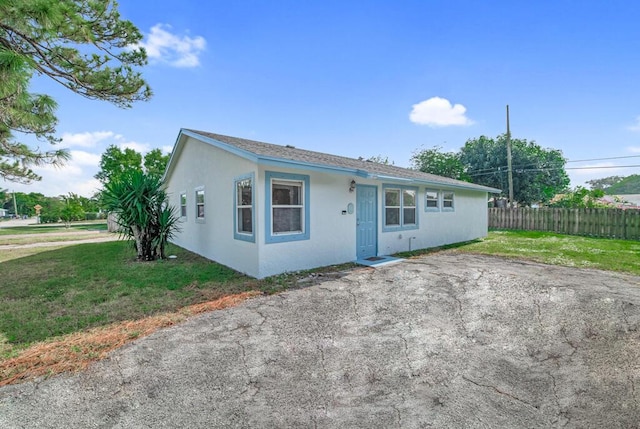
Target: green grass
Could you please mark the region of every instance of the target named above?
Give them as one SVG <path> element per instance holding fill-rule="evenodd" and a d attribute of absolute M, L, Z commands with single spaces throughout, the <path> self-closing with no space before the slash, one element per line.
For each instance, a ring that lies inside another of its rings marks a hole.
<path fill-rule="evenodd" d="M 548 264 L 585 268 L 591 268 L 623 272 L 640 275 L 640 242 L 629 240 L 618 240 L 566 235 L 534 231 L 503 231 L 498 230 L 489 232 L 486 238 L 465 244 L 456 248 L 459 252 L 479 253 L 531 260 Z"/>
<path fill-rule="evenodd" d="M 177 255 L 177 259 L 145 263 L 133 262 L 134 254 L 129 242 L 109 242 L 76 245 L 38 253 L 34 255 L 5 262 L 0 265 L 3 275 L 3 286 L 0 292 L 0 331 L 11 344 L 25 344 L 112 322 L 139 318 L 162 311 L 171 311 L 186 305 L 213 299 L 228 294 L 255 288 L 254 282 L 230 269 L 173 246 L 169 248 L 169 253 Z"/>
<path fill-rule="evenodd" d="M 57 248 L 30 248 L 22 250 L 25 256 L 0 262 L 0 271 L 4 274 L 0 291 L 0 358 L 9 356 L 35 342 L 124 320 L 133 320 L 164 312 L 174 311 L 184 306 L 212 300 L 232 294 L 253 290 L 271 293 L 299 286 L 298 280 L 309 272 L 279 275 L 259 281 L 170 244 L 166 254 L 177 255 L 177 259 L 149 262 L 136 262 L 131 242 L 115 241 L 111 242 L 81 244 Z M 313 271 L 319 273 L 350 268 L 353 263 L 340 266 L 328 267 Z"/>

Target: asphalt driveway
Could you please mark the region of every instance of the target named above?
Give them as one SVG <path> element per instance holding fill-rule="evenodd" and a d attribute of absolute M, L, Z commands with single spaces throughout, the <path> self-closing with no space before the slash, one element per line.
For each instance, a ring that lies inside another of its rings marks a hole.
<path fill-rule="evenodd" d="M 134 342 L 82 373 L 0 388 L 0 428 L 191 428 L 234 427 L 403 428 L 500 427 L 637 428 L 640 423 L 640 277 L 511 261 L 490 257 L 440 253 L 381 268 L 356 270 L 344 277 L 299 290 L 250 300 L 237 307 L 209 313 Z"/>

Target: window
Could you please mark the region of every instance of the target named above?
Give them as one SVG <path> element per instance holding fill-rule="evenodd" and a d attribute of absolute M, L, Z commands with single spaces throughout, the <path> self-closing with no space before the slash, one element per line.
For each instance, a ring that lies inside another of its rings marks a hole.
<path fill-rule="evenodd" d="M 454 211 L 454 192 L 448 191 L 442 191 L 427 189 L 425 193 L 425 211 Z"/>
<path fill-rule="evenodd" d="M 195 193 L 196 211 L 196 219 L 201 220 L 203 220 L 205 216 L 205 208 L 204 189 L 200 188 L 196 189 Z"/>
<path fill-rule="evenodd" d="M 442 205 L 443 211 L 453 211 L 454 209 L 454 193 L 452 192 L 444 191 L 442 194 Z"/>
<path fill-rule="evenodd" d="M 267 229 L 268 233 L 266 239 L 267 243 L 309 239 L 309 176 L 270 172 L 266 172 L 267 218 Z"/>
<path fill-rule="evenodd" d="M 400 226 L 400 189 L 385 189 L 385 226 Z"/>
<path fill-rule="evenodd" d="M 234 203 L 235 207 L 234 230 L 234 238 L 242 240 L 255 242 L 254 227 L 254 223 L 253 212 L 254 214 L 253 174 L 247 176 L 243 176 L 235 180 L 235 199 Z"/>
<path fill-rule="evenodd" d="M 383 230 L 409 229 L 413 229 L 417 228 L 417 220 L 416 201 L 417 189 L 410 187 L 384 187 L 384 199 L 385 203 L 384 210 L 384 223 Z"/>
<path fill-rule="evenodd" d="M 403 192 L 403 199 L 402 203 L 403 209 L 403 225 L 416 225 L 416 191 L 404 189 Z"/>
<path fill-rule="evenodd" d="M 180 216 L 184 218 L 186 218 L 187 214 L 187 196 L 186 192 L 180 194 Z"/>
<path fill-rule="evenodd" d="M 427 189 L 425 193 L 426 211 L 439 211 L 440 207 L 439 200 L 439 191 L 435 190 L 431 190 Z"/>

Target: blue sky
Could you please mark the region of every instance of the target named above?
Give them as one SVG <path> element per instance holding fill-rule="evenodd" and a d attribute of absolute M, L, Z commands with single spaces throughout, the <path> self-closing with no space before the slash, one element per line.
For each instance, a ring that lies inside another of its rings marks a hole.
<path fill-rule="evenodd" d="M 58 102 L 60 146 L 70 148 L 73 158 L 64 169 L 38 169 L 44 180 L 27 186 L 0 181 L 0 187 L 53 196 L 70 192 L 91 195 L 99 186 L 92 176 L 97 172 L 100 155 L 110 143 L 144 152 L 153 148 L 171 149 L 180 128 L 191 128 L 352 157 L 386 156 L 397 165 L 409 167 L 413 151 L 436 146 L 455 152 L 469 139 L 484 135 L 493 137 L 505 132 L 505 105 L 510 105 L 512 137 L 534 140 L 542 147 L 560 149 L 569 161 L 607 157 L 640 156 L 640 2 L 630 1 L 350 1 L 149 1 L 120 0 L 120 12 L 142 31 L 151 62 L 143 71 L 155 94 L 151 100 L 124 111 L 104 102 L 87 100 L 41 77 L 33 80 L 32 90 L 52 94 Z M 593 178 L 640 173 L 639 168 L 597 168 L 569 171 L 573 187 Z M 640 158 L 567 163 L 567 167 L 606 167 L 640 164 Z"/>

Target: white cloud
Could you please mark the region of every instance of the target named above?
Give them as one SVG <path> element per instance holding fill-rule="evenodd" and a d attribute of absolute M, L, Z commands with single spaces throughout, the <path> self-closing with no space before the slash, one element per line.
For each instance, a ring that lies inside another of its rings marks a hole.
<path fill-rule="evenodd" d="M 165 145 L 160 148 L 164 154 L 171 154 L 173 149 L 173 146 L 171 145 Z"/>
<path fill-rule="evenodd" d="M 632 153 L 640 153 L 640 147 L 634 146 L 629 146 L 631 147 L 627 147 L 627 150 Z"/>
<path fill-rule="evenodd" d="M 109 138 L 114 137 L 114 133 L 110 131 L 98 131 L 94 132 L 74 133 L 63 133 L 61 139 L 62 137 L 62 144 L 68 147 L 73 147 L 73 146 L 89 148 L 95 147 L 102 141 Z"/>
<path fill-rule="evenodd" d="M 92 177 L 99 171 L 99 165 L 102 154 L 108 145 L 115 145 L 121 149 L 130 148 L 144 154 L 154 148 L 151 144 L 129 140 L 124 136 L 111 131 L 94 131 L 96 132 L 64 133 L 61 147 L 79 147 L 80 149 L 70 149 L 71 158 L 61 167 L 55 167 L 50 164 L 32 168 L 36 173 L 42 176 L 42 180 L 28 185 L 7 182 L 0 179 L 0 189 L 7 188 L 20 192 L 38 192 L 48 196 L 64 195 L 70 192 L 89 197 L 101 188 L 101 183 Z M 159 148 L 166 152 L 171 152 L 172 146 L 163 146 Z"/>
<path fill-rule="evenodd" d="M 635 120 L 635 124 L 632 125 L 627 127 L 628 130 L 636 132 L 640 132 L 640 116 L 637 116 Z"/>
<path fill-rule="evenodd" d="M 139 143 L 134 141 L 130 141 L 128 142 L 122 142 L 118 144 L 119 148 L 122 149 L 132 149 L 144 155 L 144 154 L 152 149 L 149 144 L 145 143 Z"/>
<path fill-rule="evenodd" d="M 70 151 L 71 155 L 71 163 L 76 165 L 85 166 L 98 167 L 100 164 L 101 155 L 77 150 Z"/>
<path fill-rule="evenodd" d="M 199 65 L 199 55 L 206 49 L 206 41 L 203 37 L 199 36 L 192 38 L 188 36 L 180 36 L 170 33 L 171 26 L 163 24 L 157 24 L 152 27 L 145 41 L 141 42 L 138 46 L 146 49 L 147 54 L 150 59 L 165 63 L 175 67 L 195 67 Z"/>
<path fill-rule="evenodd" d="M 472 125 L 474 122 L 465 116 L 466 109 L 463 105 L 459 104 L 452 105 L 449 100 L 439 97 L 433 97 L 412 106 L 412 110 L 409 116 L 411 121 L 415 123 L 432 127 L 461 126 L 465 126 Z"/>

